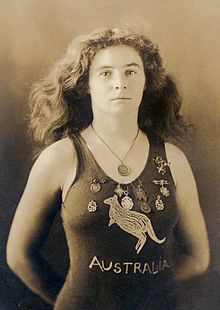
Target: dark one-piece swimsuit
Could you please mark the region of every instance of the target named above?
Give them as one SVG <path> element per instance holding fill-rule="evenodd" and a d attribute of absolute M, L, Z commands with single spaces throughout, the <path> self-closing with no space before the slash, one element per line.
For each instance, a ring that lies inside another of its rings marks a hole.
<path fill-rule="evenodd" d="M 95 160 L 82 137 L 78 135 L 71 138 L 78 153 L 82 159 L 82 168 L 68 192 L 61 208 L 61 215 L 68 245 L 70 261 L 70 267 L 65 283 L 58 296 L 54 308 L 56 310 L 104 310 L 175 309 L 175 300 L 172 261 L 174 249 L 174 229 L 178 222 L 178 214 L 175 197 L 175 187 L 167 159 L 164 143 L 161 139 L 155 136 L 148 135 L 150 145 L 148 158 L 145 166 L 139 177 L 129 184 L 119 184 L 107 175 Z"/>

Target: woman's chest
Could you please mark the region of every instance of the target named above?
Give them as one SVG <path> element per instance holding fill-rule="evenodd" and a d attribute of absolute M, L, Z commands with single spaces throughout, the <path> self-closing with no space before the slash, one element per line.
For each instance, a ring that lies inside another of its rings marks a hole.
<path fill-rule="evenodd" d="M 147 238 L 158 244 L 162 244 L 175 226 L 178 220 L 178 214 L 175 197 L 175 188 L 170 175 L 164 176 L 159 176 L 157 172 L 149 170 L 139 178 L 128 184 L 120 184 L 103 175 L 85 175 L 76 182 L 69 191 L 63 205 L 61 214 L 64 223 L 75 235 L 82 236 L 88 236 L 92 238 L 99 235 L 99 239 L 105 238 L 108 240 L 111 238 L 116 241 L 122 238 L 134 238 L 138 240 L 142 240 L 140 246 L 137 247 L 136 252 L 140 252 Z"/>

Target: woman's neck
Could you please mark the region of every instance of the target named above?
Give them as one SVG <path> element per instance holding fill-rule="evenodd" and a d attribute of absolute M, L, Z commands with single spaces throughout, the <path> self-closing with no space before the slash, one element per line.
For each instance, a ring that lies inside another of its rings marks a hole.
<path fill-rule="evenodd" d="M 138 125 L 137 120 L 133 115 L 129 116 L 126 116 L 122 118 L 115 118 L 109 117 L 107 120 L 106 118 L 100 119 L 94 118 L 92 124 L 92 126 L 97 133 L 104 139 L 107 141 L 105 142 L 110 142 L 117 138 L 118 141 L 123 141 L 123 143 L 131 141 L 137 133 L 138 129 Z"/>

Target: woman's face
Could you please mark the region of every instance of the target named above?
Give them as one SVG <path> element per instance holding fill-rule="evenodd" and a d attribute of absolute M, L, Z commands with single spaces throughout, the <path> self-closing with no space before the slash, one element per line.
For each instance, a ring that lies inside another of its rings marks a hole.
<path fill-rule="evenodd" d="M 128 113 L 138 113 L 139 106 L 142 99 L 145 82 L 145 74 L 142 60 L 138 53 L 134 48 L 124 45 L 108 47 L 98 52 L 95 56 L 91 64 L 89 72 L 89 90 L 91 97 L 93 113 L 100 112 L 112 115 L 128 115 Z"/>

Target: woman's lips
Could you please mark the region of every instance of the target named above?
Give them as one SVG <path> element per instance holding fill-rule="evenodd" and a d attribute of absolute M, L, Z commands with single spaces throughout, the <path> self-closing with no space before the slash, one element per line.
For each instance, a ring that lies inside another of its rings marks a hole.
<path fill-rule="evenodd" d="M 111 101 L 115 101 L 126 100 L 131 100 L 131 98 L 125 97 L 117 97 L 119 98 L 115 98 L 111 99 Z"/>

